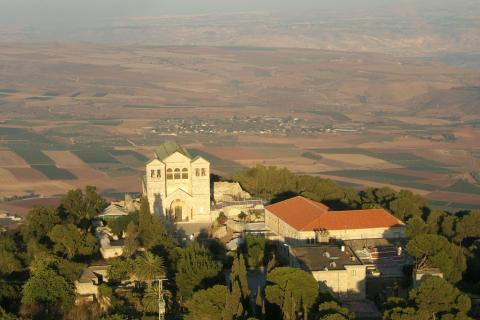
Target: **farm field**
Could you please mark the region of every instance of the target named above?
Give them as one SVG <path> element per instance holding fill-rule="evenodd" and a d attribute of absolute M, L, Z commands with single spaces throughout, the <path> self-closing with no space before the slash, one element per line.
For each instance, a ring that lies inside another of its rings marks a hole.
<path fill-rule="evenodd" d="M 435 62 L 377 54 L 276 48 L 266 50 L 221 47 L 141 47 L 133 48 L 83 44 L 58 45 L 53 51 L 48 44 L 6 44 L 0 47 L 1 84 L 0 143 L 0 196 L 24 195 L 34 192 L 43 196 L 59 195 L 72 188 L 95 184 L 101 192 L 119 195 L 125 192 L 140 192 L 144 165 L 151 157 L 156 146 L 165 140 L 175 140 L 189 149 L 193 155 L 200 155 L 212 162 L 212 172 L 228 177 L 245 168 L 260 164 L 286 167 L 298 174 L 312 174 L 331 178 L 359 189 L 371 186 L 389 186 L 397 189 L 408 188 L 432 200 L 471 206 L 477 203 L 480 174 L 480 113 L 462 111 L 471 101 L 471 90 L 455 88 L 480 86 L 478 72 Z M 435 114 L 428 107 L 432 101 L 440 105 L 442 112 Z M 451 101 L 453 108 L 441 104 L 446 100 Z M 23 68 L 26 62 L 31 68 Z"/>

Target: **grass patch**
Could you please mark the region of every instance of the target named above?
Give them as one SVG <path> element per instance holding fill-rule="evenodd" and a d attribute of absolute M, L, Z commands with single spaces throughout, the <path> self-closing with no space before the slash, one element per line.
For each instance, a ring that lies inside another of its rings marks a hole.
<path fill-rule="evenodd" d="M 54 91 L 48 91 L 44 93 L 44 96 L 51 97 L 56 97 L 60 95 L 60 94 Z"/>
<path fill-rule="evenodd" d="M 50 179 L 55 180 L 73 180 L 77 178 L 74 174 L 69 171 L 62 168 L 59 168 L 54 165 L 31 165 L 32 168 L 40 172 L 44 175 Z"/>
<path fill-rule="evenodd" d="M 95 119 L 93 120 L 89 120 L 88 122 L 93 125 L 100 125 L 113 126 L 117 126 L 122 124 L 123 122 L 123 120 L 115 119 Z"/>
<path fill-rule="evenodd" d="M 159 108 L 162 106 L 154 105 L 135 105 L 127 104 L 122 106 L 126 108 L 130 108 L 147 109 L 152 109 Z"/>
<path fill-rule="evenodd" d="M 188 151 L 192 157 L 200 156 L 210 162 L 212 166 L 219 169 L 224 172 L 229 174 L 233 174 L 237 172 L 245 169 L 245 167 L 238 163 L 230 160 L 225 160 L 198 149 L 188 149 Z"/>
<path fill-rule="evenodd" d="M 26 100 L 32 100 L 45 101 L 53 99 L 55 97 L 47 96 L 34 96 L 26 98 Z"/>
<path fill-rule="evenodd" d="M 458 180 L 457 182 L 445 189 L 443 190 L 445 191 L 461 193 L 465 193 L 472 194 L 480 195 L 480 188 L 478 185 L 472 184 L 467 181 L 463 180 Z"/>
<path fill-rule="evenodd" d="M 11 145 L 8 147 L 21 157 L 30 165 L 55 165 L 54 161 L 45 154 L 37 147 L 32 145 L 17 144 L 19 145 Z"/>
<path fill-rule="evenodd" d="M 353 120 L 349 117 L 341 113 L 333 111 L 312 111 L 311 113 L 324 116 L 327 116 L 333 119 L 334 120 L 344 122 L 350 121 Z"/>
<path fill-rule="evenodd" d="M 52 143 L 48 139 L 41 135 L 34 132 L 34 131 L 22 128 L 14 127 L 0 127 L 0 138 L 5 141 L 14 142 L 12 143 L 18 142 L 41 143 L 47 143 L 45 144 Z"/>
<path fill-rule="evenodd" d="M 132 150 L 110 150 L 109 153 L 114 156 L 129 156 L 135 158 L 135 159 L 144 163 L 145 163 L 150 159 L 144 155 L 139 153 Z"/>
<path fill-rule="evenodd" d="M 1 90 L 0 88 L 0 93 L 6 93 L 4 94 L 13 93 L 17 93 L 17 90 L 12 88 L 2 88 Z"/>
<path fill-rule="evenodd" d="M 433 200 L 429 200 L 428 202 L 431 207 L 452 212 L 463 210 L 476 210 L 480 209 L 480 205 L 468 204 L 443 201 Z"/>
<path fill-rule="evenodd" d="M 101 170 L 101 171 L 106 173 L 108 176 L 113 177 L 135 176 L 141 177 L 144 172 L 130 168 L 131 167 L 115 166 L 109 166 L 107 167 L 104 166 L 100 167 L 96 167 L 96 169 Z"/>
<path fill-rule="evenodd" d="M 375 152 L 359 148 L 328 148 L 324 149 L 312 149 L 312 151 L 329 154 L 360 154 L 380 159 L 392 163 L 397 164 L 407 169 L 418 171 L 445 174 L 454 173 L 454 171 L 443 164 L 435 161 L 420 157 L 410 153 L 387 153 Z"/>
<path fill-rule="evenodd" d="M 85 162 L 90 164 L 103 163 L 119 163 L 119 161 L 112 156 L 109 151 L 102 147 L 98 146 L 76 146 L 72 151 L 81 159 Z"/>
<path fill-rule="evenodd" d="M 423 183 L 417 178 L 409 176 L 393 173 L 381 171 L 371 170 L 340 170 L 336 171 L 323 172 L 319 174 L 331 175 L 349 178 L 360 179 L 364 180 L 377 182 L 390 184 L 410 188 L 414 188 L 431 191 L 438 189 L 436 188 L 438 187 L 424 183 Z"/>
<path fill-rule="evenodd" d="M 316 160 L 321 160 L 323 157 L 315 153 L 307 151 L 307 152 L 302 153 L 302 155 L 301 156 L 308 159 L 318 161 Z"/>

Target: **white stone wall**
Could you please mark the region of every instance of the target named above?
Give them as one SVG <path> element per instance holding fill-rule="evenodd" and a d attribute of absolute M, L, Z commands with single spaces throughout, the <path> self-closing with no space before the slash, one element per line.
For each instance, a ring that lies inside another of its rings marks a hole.
<path fill-rule="evenodd" d="M 330 238 L 345 240 L 364 239 L 376 239 L 387 238 L 389 239 L 406 238 L 406 230 L 404 226 L 401 227 L 383 228 L 359 229 L 337 230 L 328 230 Z M 305 244 L 307 239 L 315 239 L 315 231 L 298 231 L 272 213 L 265 209 L 265 221 L 267 228 L 277 234 L 278 236 L 275 240 L 280 240 L 293 245 L 298 244 Z"/>
<path fill-rule="evenodd" d="M 323 290 L 327 289 L 336 295 L 341 298 L 346 298 L 365 299 L 366 295 L 365 289 L 366 273 L 366 265 L 355 265 L 353 266 L 345 266 L 344 270 L 313 271 L 311 272 L 314 278 L 320 283 Z"/>
<path fill-rule="evenodd" d="M 150 162 L 146 166 L 146 175 L 145 179 L 146 183 L 144 194 L 148 197 L 150 208 L 152 213 L 166 215 L 169 211 L 173 210 L 172 203 L 182 203 L 182 216 L 185 221 L 210 221 L 210 163 L 202 158 L 197 158 L 193 160 L 178 152 L 176 152 L 171 155 L 162 161 L 156 159 Z"/>

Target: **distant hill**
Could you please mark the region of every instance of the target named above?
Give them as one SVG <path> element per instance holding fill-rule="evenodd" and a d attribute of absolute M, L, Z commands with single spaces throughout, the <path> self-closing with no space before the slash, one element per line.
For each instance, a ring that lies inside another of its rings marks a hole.
<path fill-rule="evenodd" d="M 480 86 L 474 87 L 458 87 L 450 89 L 433 91 L 410 100 L 409 105 L 412 111 L 417 115 L 440 116 L 440 117 L 464 115 L 473 116 L 480 116 Z"/>

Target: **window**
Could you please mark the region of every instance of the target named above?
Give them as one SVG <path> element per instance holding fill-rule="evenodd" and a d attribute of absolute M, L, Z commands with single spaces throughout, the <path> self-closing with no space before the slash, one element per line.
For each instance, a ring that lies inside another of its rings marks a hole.
<path fill-rule="evenodd" d="M 161 177 L 161 171 L 159 168 L 157 171 L 157 176 L 156 174 L 157 178 L 159 178 Z"/>
<path fill-rule="evenodd" d="M 150 177 L 153 178 L 154 176 L 154 172 L 156 171 L 152 170 L 151 169 L 151 173 Z"/>
<path fill-rule="evenodd" d="M 180 179 L 181 177 L 180 173 L 180 169 L 178 168 L 177 167 L 174 171 L 174 179 Z"/>
<path fill-rule="evenodd" d="M 200 169 L 198 168 L 195 169 L 195 174 L 197 177 L 200 176 Z"/>
<path fill-rule="evenodd" d="M 188 170 L 187 168 L 183 168 L 182 171 L 182 179 L 188 179 Z"/>
<path fill-rule="evenodd" d="M 172 169 L 167 169 L 167 173 L 166 176 L 167 180 L 172 180 L 173 178 Z"/>
<path fill-rule="evenodd" d="M 201 176 L 206 176 L 206 170 L 207 169 L 203 168 L 201 170 Z"/>

